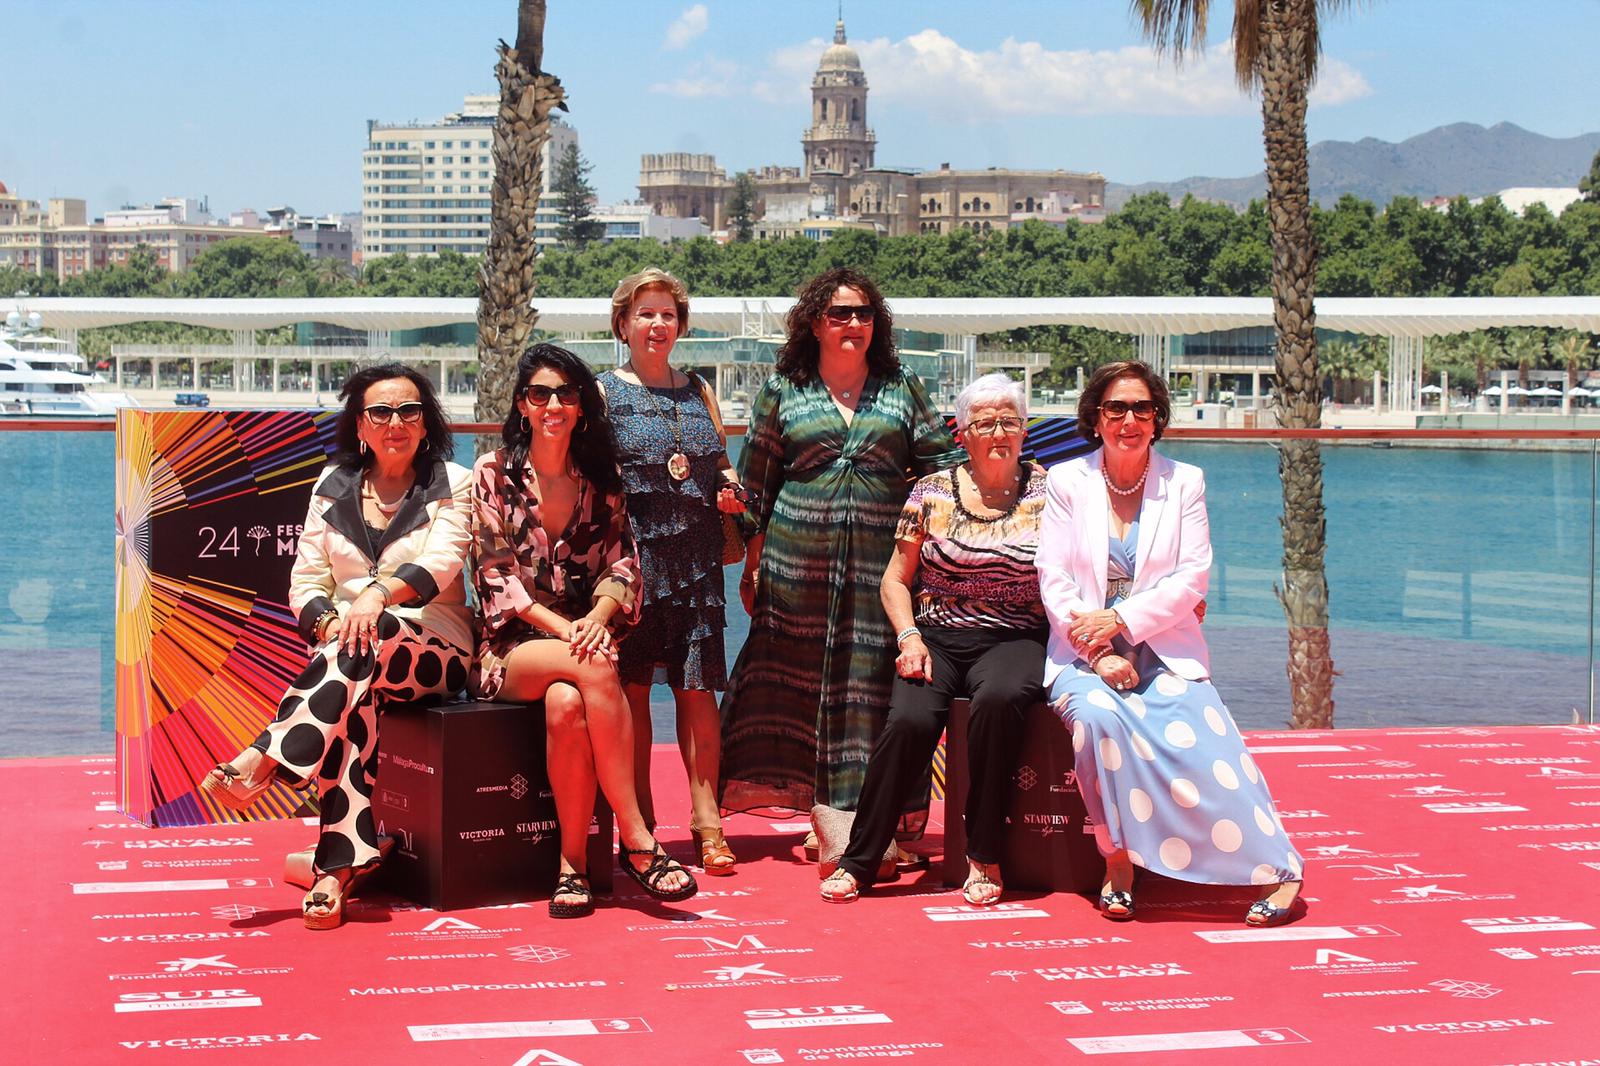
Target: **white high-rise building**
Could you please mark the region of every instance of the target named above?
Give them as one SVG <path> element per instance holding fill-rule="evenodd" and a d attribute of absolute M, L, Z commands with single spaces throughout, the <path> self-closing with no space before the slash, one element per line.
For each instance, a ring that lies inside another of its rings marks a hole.
<path fill-rule="evenodd" d="M 465 254 L 482 254 L 490 231 L 490 199 L 493 173 L 492 134 L 499 103 L 498 95 L 467 95 L 462 111 L 432 122 L 386 123 L 368 121 L 368 143 L 363 154 L 362 255 L 367 260 L 391 254 L 432 255 L 448 249 Z M 577 138 L 577 131 L 552 116 L 551 135 L 542 152 L 540 216 L 553 214 L 544 210 L 553 178 L 554 162 Z M 536 239 L 541 246 L 555 243 L 554 229 L 539 225 Z"/>

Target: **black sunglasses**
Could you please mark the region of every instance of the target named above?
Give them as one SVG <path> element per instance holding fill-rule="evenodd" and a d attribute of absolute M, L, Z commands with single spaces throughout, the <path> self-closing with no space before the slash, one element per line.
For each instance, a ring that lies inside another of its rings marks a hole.
<path fill-rule="evenodd" d="M 383 426 L 391 423 L 397 414 L 403 424 L 415 424 L 423 418 L 424 406 L 421 402 L 411 401 L 398 405 L 376 404 L 365 407 L 363 413 L 368 422 L 375 426 Z"/>
<path fill-rule="evenodd" d="M 523 394 L 527 401 L 537 407 L 547 406 L 551 397 L 555 396 L 562 406 L 572 406 L 580 402 L 580 390 L 576 384 L 568 383 L 555 387 L 537 384 L 531 384 L 525 387 Z"/>
<path fill-rule="evenodd" d="M 1143 422 L 1153 421 L 1156 414 L 1156 404 L 1150 400 L 1143 400 L 1131 402 L 1112 400 L 1102 401 L 1099 407 L 1101 414 L 1114 420 L 1122 420 L 1131 410 L 1136 420 Z"/>
<path fill-rule="evenodd" d="M 872 323 L 875 317 L 874 308 L 870 305 L 835 305 L 827 308 L 824 313 L 831 322 L 842 325 L 849 323 L 852 319 L 865 323 Z"/>

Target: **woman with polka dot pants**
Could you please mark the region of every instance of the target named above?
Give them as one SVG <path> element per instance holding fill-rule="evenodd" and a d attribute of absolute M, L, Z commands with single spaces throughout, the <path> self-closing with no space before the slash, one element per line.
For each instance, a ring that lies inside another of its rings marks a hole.
<path fill-rule="evenodd" d="M 1131 919 L 1135 867 L 1197 884 L 1257 884 L 1261 896 L 1246 912 L 1247 925 L 1274 925 L 1288 919 L 1300 889 L 1304 861 L 1289 842 L 1266 785 L 1209 676 L 1209 659 L 1199 622 L 1212 558 L 1201 470 L 1160 456 L 1151 447 L 1171 418 L 1165 381 L 1140 362 L 1118 362 L 1098 369 L 1079 398 L 1078 431 L 1103 448 L 1050 470 L 1038 556 L 1041 594 L 1052 627 L 1044 682 L 1072 735 L 1077 781 L 1108 870 L 1099 905 L 1107 919 Z"/>
<path fill-rule="evenodd" d="M 316 484 L 299 543 L 288 596 L 302 635 L 314 648 L 310 661 L 284 695 L 273 723 L 243 752 L 209 772 L 200 787 L 211 799 L 232 810 L 247 811 L 277 778 L 298 786 L 318 780 L 322 828 L 314 858 L 313 882 L 302 907 L 306 926 L 315 930 L 338 927 L 354 879 L 376 867 L 380 857 L 370 801 L 377 768 L 379 705 L 460 692 L 471 660 L 471 621 L 460 574 L 471 536 L 471 473 L 453 462 L 450 428 L 429 380 L 411 367 L 388 363 L 359 371 L 344 385 L 337 437 L 340 453 Z"/>

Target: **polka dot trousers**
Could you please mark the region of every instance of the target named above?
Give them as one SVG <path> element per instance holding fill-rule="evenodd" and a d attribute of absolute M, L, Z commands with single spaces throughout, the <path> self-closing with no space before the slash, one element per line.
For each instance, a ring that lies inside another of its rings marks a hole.
<path fill-rule="evenodd" d="M 278 775 L 297 785 L 318 780 L 322 828 L 313 864 L 321 872 L 368 865 L 378 859 L 377 835 L 371 812 L 371 797 L 377 771 L 378 705 L 460 692 L 472 654 L 411 621 L 385 613 L 379 619 L 377 649 L 359 654 L 343 651 L 334 639 L 315 650 L 307 666 L 286 691 L 274 721 L 252 745 L 278 764 Z"/>

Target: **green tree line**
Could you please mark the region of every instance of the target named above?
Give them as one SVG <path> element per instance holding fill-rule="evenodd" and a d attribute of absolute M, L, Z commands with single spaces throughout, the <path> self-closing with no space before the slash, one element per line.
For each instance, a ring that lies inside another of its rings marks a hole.
<path fill-rule="evenodd" d="M 680 276 L 695 295 L 789 295 L 808 277 L 837 264 L 865 267 L 890 297 L 1265 296 L 1270 268 L 1266 214 L 1259 201 L 1242 212 L 1189 198 L 1174 206 L 1162 193 L 1138 195 L 1100 224 L 1070 223 L 1059 229 L 1037 222 L 981 236 L 962 229 L 949 234 L 885 237 L 849 230 L 823 243 L 797 237 L 773 242 L 692 240 L 663 245 L 651 239 L 546 251 L 539 260 L 538 292 L 553 297 L 608 297 L 619 278 L 646 265 L 658 265 Z M 1397 198 L 1385 209 L 1348 195 L 1328 209 L 1315 208 L 1320 296 L 1600 295 L 1600 202 L 1579 201 L 1557 216 L 1538 204 L 1517 217 L 1491 197 L 1474 206 L 1461 197 L 1437 212 L 1410 198 Z M 334 263 L 311 259 L 289 241 L 251 235 L 223 242 L 201 255 L 186 274 L 168 274 L 146 250 L 136 250 L 127 263 L 60 281 L 0 267 L 0 292 L 54 296 L 305 297 L 364 296 L 477 297 L 480 259 L 451 252 L 429 257 L 388 256 L 368 262 L 358 275 Z M 1465 337 L 1429 343 L 1429 370 L 1448 369 L 1453 382 L 1470 386 L 1487 367 L 1571 365 L 1574 340 L 1551 331 L 1490 331 L 1491 350 Z M 1036 328 L 985 341 L 1053 353 L 1059 370 L 1125 356 L 1127 339 L 1076 328 Z M 216 342 L 192 327 L 150 324 L 84 341 L 90 355 L 102 340 Z M 1360 378 L 1380 361 L 1376 349 L 1338 354 L 1326 369 L 1332 376 Z M 1595 346 L 1576 358 L 1585 369 Z M 1515 338 L 1535 333 L 1536 346 Z"/>

